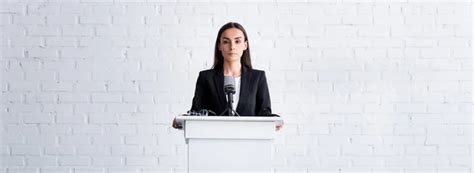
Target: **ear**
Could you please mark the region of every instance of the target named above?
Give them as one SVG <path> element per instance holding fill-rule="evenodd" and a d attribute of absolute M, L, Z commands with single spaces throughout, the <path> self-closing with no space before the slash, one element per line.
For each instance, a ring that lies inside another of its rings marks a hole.
<path fill-rule="evenodd" d="M 248 42 L 246 40 L 244 43 L 245 48 L 244 46 L 244 50 L 247 50 L 248 46 Z"/>
<path fill-rule="evenodd" d="M 219 43 L 217 44 L 219 51 L 222 51 L 221 44 Z"/>

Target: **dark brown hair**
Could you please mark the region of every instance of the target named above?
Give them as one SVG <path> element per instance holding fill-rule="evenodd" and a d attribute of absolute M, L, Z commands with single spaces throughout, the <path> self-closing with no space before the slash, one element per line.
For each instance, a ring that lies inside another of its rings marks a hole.
<path fill-rule="evenodd" d="M 252 69 L 250 54 L 250 47 L 247 34 L 243 26 L 238 23 L 234 22 L 229 22 L 221 27 L 218 33 L 215 44 L 214 59 L 214 63 L 212 69 L 221 69 L 223 68 L 224 58 L 220 50 L 219 51 L 220 38 L 222 34 L 226 29 L 235 28 L 236 28 L 242 31 L 244 35 L 245 39 L 247 43 L 247 49 L 243 51 L 243 53 L 241 59 L 241 64 L 251 69 Z"/>

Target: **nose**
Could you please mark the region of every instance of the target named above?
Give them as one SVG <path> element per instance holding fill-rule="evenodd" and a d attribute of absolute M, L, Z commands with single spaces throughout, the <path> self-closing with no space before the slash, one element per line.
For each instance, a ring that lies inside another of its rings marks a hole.
<path fill-rule="evenodd" d="M 235 43 L 230 43 L 230 49 L 233 50 L 235 49 Z"/>

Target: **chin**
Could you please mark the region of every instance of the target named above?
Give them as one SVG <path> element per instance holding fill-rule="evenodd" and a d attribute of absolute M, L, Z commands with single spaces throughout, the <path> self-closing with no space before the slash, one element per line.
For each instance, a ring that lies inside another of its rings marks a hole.
<path fill-rule="evenodd" d="M 239 61 L 240 59 L 240 57 L 238 56 L 229 56 L 231 57 L 226 57 L 223 59 L 230 61 L 230 62 L 233 61 Z"/>

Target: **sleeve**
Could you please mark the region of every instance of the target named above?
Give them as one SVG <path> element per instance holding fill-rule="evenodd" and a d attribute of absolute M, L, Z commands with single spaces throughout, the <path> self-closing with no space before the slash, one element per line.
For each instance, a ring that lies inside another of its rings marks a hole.
<path fill-rule="evenodd" d="M 257 92 L 257 97 L 256 106 L 257 110 L 256 111 L 257 115 L 270 115 L 271 113 L 271 103 L 269 91 L 265 73 L 263 70 L 262 75 L 259 81 Z"/>
<path fill-rule="evenodd" d="M 191 110 L 195 110 L 196 111 L 200 110 L 204 107 L 203 96 L 205 95 L 204 90 L 204 84 L 203 80 L 202 72 L 200 72 L 197 80 L 195 89 L 194 98 L 193 98 Z"/>

